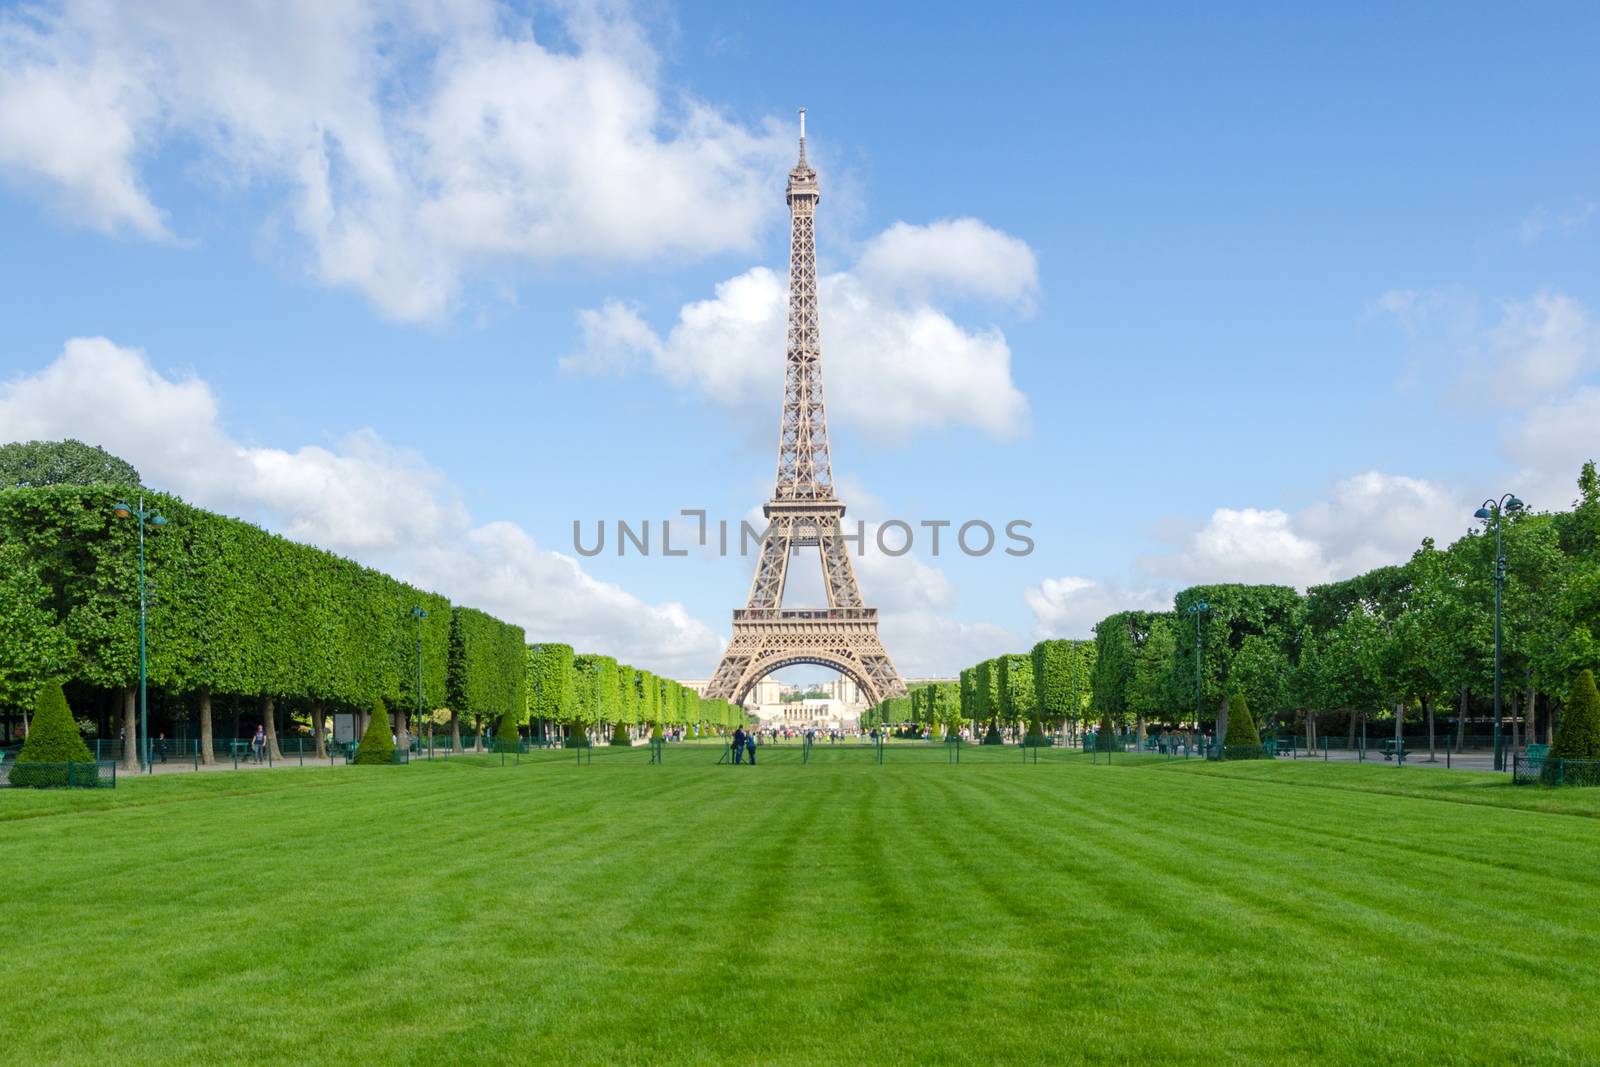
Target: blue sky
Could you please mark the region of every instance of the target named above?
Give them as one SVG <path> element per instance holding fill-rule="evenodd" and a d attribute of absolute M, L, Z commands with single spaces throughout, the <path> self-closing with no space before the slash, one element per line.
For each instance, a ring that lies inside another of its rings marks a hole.
<path fill-rule="evenodd" d="M 810 157 L 821 173 L 822 330 L 835 466 L 854 516 L 1033 522 L 1034 555 L 867 561 L 862 581 L 906 674 L 944 673 L 1047 634 L 1083 636 L 1101 615 L 1206 579 L 1319 582 L 1404 556 L 1423 535 L 1453 536 L 1483 496 L 1513 488 L 1539 506 L 1565 506 L 1579 461 L 1599 452 L 1600 260 L 1600 12 L 1590 5 L 1284 10 L 1274 6 L 1069 13 L 959 5 L 813 5 L 804 36 L 784 11 L 756 6 L 528 7 L 418 2 L 289 13 L 274 5 L 0 8 L 0 438 L 75 434 L 127 455 L 157 485 L 390 569 L 559 637 L 692 678 L 709 673 L 752 561 L 600 557 L 573 564 L 572 520 L 664 518 L 690 506 L 736 521 L 762 502 L 772 475 L 780 383 L 768 334 L 788 252 L 782 176 L 793 160 L 794 108 L 809 107 Z"/>

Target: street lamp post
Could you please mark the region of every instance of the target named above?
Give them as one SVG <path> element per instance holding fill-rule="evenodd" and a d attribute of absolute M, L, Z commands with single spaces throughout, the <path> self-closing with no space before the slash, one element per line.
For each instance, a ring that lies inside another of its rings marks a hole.
<path fill-rule="evenodd" d="M 142 762 L 147 773 L 153 771 L 151 760 L 151 749 L 148 732 L 147 697 L 147 606 L 145 564 L 145 525 L 162 527 L 168 523 L 160 514 L 145 510 L 143 497 L 140 493 L 137 507 L 131 507 L 123 500 L 114 505 L 113 513 L 116 518 L 138 517 L 139 525 L 139 644 L 140 666 L 139 700 L 140 712 L 140 743 L 142 747 Z"/>
<path fill-rule="evenodd" d="M 1516 514 L 1524 508 L 1524 503 L 1513 494 L 1507 493 L 1497 500 L 1490 498 L 1475 512 L 1475 517 L 1492 525 L 1495 539 L 1494 586 L 1494 658 L 1493 699 L 1494 717 L 1493 730 L 1494 742 L 1493 765 L 1495 770 L 1504 770 L 1504 760 L 1501 749 L 1502 717 L 1502 635 L 1501 626 L 1502 602 L 1506 560 L 1502 549 L 1501 528 L 1503 515 L 1507 513 Z"/>
<path fill-rule="evenodd" d="M 1203 705 L 1202 659 L 1203 653 L 1203 630 L 1200 616 L 1209 611 L 1208 601 L 1201 600 L 1190 605 L 1187 612 L 1194 620 L 1196 644 L 1196 712 L 1195 733 L 1197 746 L 1200 735 Z"/>
<path fill-rule="evenodd" d="M 416 679 L 416 710 L 413 722 L 413 729 L 422 723 L 422 621 L 428 617 L 428 612 L 419 605 L 413 607 L 410 612 L 416 621 L 417 674 Z M 431 728 L 430 730 L 430 756 L 431 754 Z"/>

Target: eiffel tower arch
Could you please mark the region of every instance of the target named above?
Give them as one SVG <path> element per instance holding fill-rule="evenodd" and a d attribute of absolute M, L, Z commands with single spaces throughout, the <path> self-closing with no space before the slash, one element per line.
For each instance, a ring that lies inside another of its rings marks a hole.
<path fill-rule="evenodd" d="M 786 193 L 792 221 L 787 349 L 775 492 L 763 509 L 768 524 L 746 607 L 733 612 L 733 636 L 706 690 L 706 696 L 740 703 L 758 681 L 779 669 L 798 664 L 824 665 L 851 678 L 869 703 L 904 694 L 905 686 L 878 635 L 877 609 L 866 607 L 842 532 L 845 505 L 836 497 L 832 480 L 822 383 L 813 214 L 819 197 L 816 173 L 805 160 L 805 109 L 800 110 L 799 160 L 789 175 Z M 782 606 L 789 559 L 798 549 L 815 547 L 820 554 L 828 607 L 787 609 Z"/>

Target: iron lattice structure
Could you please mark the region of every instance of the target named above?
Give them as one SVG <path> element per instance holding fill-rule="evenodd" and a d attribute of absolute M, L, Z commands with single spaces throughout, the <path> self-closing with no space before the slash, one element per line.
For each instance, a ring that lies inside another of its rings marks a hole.
<path fill-rule="evenodd" d="M 792 220 L 787 352 L 775 492 L 763 509 L 768 522 L 746 608 L 733 611 L 733 637 L 707 689 L 705 696 L 739 702 L 761 678 L 783 667 L 805 663 L 828 666 L 852 678 L 871 704 L 907 690 L 879 637 L 876 609 L 864 606 L 857 577 L 841 532 L 845 506 L 834 493 L 822 385 L 814 229 L 815 210 L 819 197 L 816 173 L 805 160 L 804 109 L 800 113 L 799 161 L 789 174 L 786 196 Z M 789 558 L 802 546 L 819 549 L 828 600 L 828 608 L 784 609 L 782 603 Z"/>

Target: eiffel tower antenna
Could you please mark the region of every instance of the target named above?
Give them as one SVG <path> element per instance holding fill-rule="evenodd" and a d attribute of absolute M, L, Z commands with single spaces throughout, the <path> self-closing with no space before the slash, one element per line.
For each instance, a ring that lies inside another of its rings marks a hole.
<path fill-rule="evenodd" d="M 787 347 L 775 491 L 763 508 L 768 524 L 746 607 L 733 612 L 733 637 L 706 691 L 706 696 L 740 702 L 758 681 L 777 670 L 800 663 L 827 666 L 852 679 L 868 703 L 904 694 L 906 688 L 878 636 L 876 609 L 864 606 L 859 584 L 841 531 L 845 505 L 836 498 L 832 479 L 823 394 L 813 215 L 820 196 L 816 174 L 805 158 L 805 108 L 801 108 L 798 162 L 789 174 L 786 192 L 792 222 Z M 788 559 L 800 547 L 816 547 L 820 553 L 828 598 L 827 608 L 784 609 L 782 605 Z"/>

